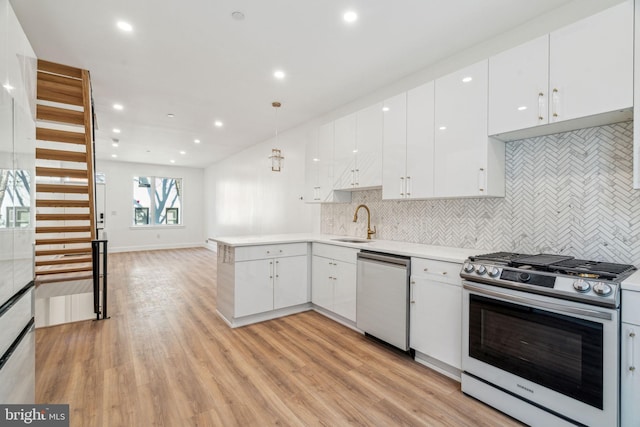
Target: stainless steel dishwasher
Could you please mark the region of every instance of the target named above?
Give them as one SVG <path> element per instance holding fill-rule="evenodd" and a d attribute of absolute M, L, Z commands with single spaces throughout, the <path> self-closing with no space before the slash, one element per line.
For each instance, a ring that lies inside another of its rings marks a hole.
<path fill-rule="evenodd" d="M 399 256 L 367 251 L 360 251 L 357 257 L 357 299 L 356 324 L 357 328 L 374 337 L 390 344 L 404 351 L 409 351 L 409 296 L 410 258 Z"/>

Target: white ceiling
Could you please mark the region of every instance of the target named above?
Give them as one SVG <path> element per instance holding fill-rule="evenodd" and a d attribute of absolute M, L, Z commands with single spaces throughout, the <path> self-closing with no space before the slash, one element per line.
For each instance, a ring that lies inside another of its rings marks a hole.
<path fill-rule="evenodd" d="M 96 135 L 97 158 L 109 159 L 117 153 L 117 160 L 161 164 L 204 167 L 272 136 L 275 129 L 275 112 L 270 103 L 276 99 L 284 104 L 277 115 L 280 131 L 299 125 L 439 61 L 465 48 L 491 38 L 564 4 L 570 0 L 192 0 L 185 1 L 165 0 L 13 0 L 12 5 L 38 57 L 44 59 L 90 70 L 99 129 Z M 341 19 L 347 9 L 358 11 L 359 20 L 350 26 Z M 132 33 L 123 33 L 115 25 L 120 19 L 132 23 Z M 276 69 L 283 69 L 288 76 L 280 82 L 272 77 Z M 242 11 L 246 16 L 241 22 L 231 18 L 233 11 Z M 123 104 L 124 110 L 114 111 L 113 103 Z M 112 137 L 120 140 L 119 148 L 112 147 Z M 222 129 L 212 125 L 215 120 L 224 121 Z M 121 135 L 113 134 L 112 128 L 121 128 Z"/>

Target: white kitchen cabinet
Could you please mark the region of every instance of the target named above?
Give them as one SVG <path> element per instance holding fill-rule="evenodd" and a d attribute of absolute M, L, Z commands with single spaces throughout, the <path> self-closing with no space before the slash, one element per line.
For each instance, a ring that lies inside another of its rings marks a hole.
<path fill-rule="evenodd" d="M 377 187 L 382 186 L 382 152 L 383 124 L 382 103 L 378 103 L 359 111 L 334 121 L 334 147 L 335 169 L 333 190 L 350 190 Z"/>
<path fill-rule="evenodd" d="M 487 137 L 488 59 L 477 63 L 435 80 L 435 105 L 434 196 L 439 197 L 478 197 L 489 196 L 504 197 L 505 185 L 505 143 Z"/>
<path fill-rule="evenodd" d="M 333 191 L 334 159 L 334 122 L 330 122 L 315 129 L 309 135 L 306 146 L 305 169 L 305 202 L 310 203 L 349 203 L 352 195 L 348 192 Z"/>
<path fill-rule="evenodd" d="M 461 265 L 454 263 L 412 258 L 411 294 L 410 315 L 410 347 L 416 351 L 416 359 L 452 377 L 459 379 L 462 355 L 461 351 L 462 331 L 462 287 L 459 275 Z"/>
<path fill-rule="evenodd" d="M 383 199 L 418 199 L 432 197 L 434 190 L 433 175 L 434 155 L 434 81 L 428 83 L 396 96 L 384 102 L 383 171 Z"/>
<path fill-rule="evenodd" d="M 549 36 L 545 35 L 489 58 L 489 134 L 494 135 L 548 123 L 549 51 Z"/>
<path fill-rule="evenodd" d="M 629 118 L 628 114 L 622 114 L 619 110 L 629 110 L 633 105 L 633 36 L 633 2 L 630 0 L 490 58 L 489 115 L 489 134 L 508 140 L 593 126 Z M 526 133 L 502 134 L 530 128 L 536 132 Z M 533 128 L 554 123 L 559 125 L 538 129 Z"/>
<path fill-rule="evenodd" d="M 350 248 L 321 244 L 314 244 L 312 262 L 312 300 L 314 304 L 353 322 L 356 322 L 356 260 L 358 250 Z"/>
<path fill-rule="evenodd" d="M 621 351 L 621 427 L 636 427 L 640 426 L 640 407 L 638 404 L 638 396 L 640 396 L 640 292 L 635 292 L 627 290 L 622 290 L 622 297 Z"/>
<path fill-rule="evenodd" d="M 310 302 L 308 275 L 308 243 L 291 243 L 284 244 L 232 247 L 225 245 L 218 245 L 218 310 L 233 326 L 237 326 L 236 320 L 249 316 L 264 314 L 276 310 L 300 306 Z M 251 323 L 243 320 L 242 324 Z"/>

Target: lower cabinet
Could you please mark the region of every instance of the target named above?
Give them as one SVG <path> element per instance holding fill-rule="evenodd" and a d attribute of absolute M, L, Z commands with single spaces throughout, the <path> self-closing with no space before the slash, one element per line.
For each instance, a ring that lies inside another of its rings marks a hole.
<path fill-rule="evenodd" d="M 462 314 L 462 287 L 459 275 L 461 265 L 454 263 L 413 258 L 412 262 L 410 318 L 410 347 L 420 353 L 415 355 L 418 360 L 422 355 L 426 356 L 425 362 L 435 368 L 446 373 L 451 376 L 458 377 L 461 368 Z"/>
<path fill-rule="evenodd" d="M 233 320 L 248 316 L 266 313 L 275 310 L 302 305 L 310 301 L 308 277 L 308 243 L 293 243 L 289 244 L 234 247 L 219 245 L 218 260 L 218 311 L 233 325 L 239 324 Z M 246 319 L 240 323 L 246 324 Z"/>
<path fill-rule="evenodd" d="M 236 266 L 236 280 L 235 317 L 239 317 L 287 307 L 308 302 L 308 289 L 306 285 L 307 271 L 307 255 L 238 262 Z"/>
<path fill-rule="evenodd" d="M 623 290 L 622 295 L 621 352 L 621 370 L 620 374 L 621 382 L 621 427 L 636 427 L 640 426 L 640 405 L 638 405 L 638 398 L 640 395 L 640 292 L 636 292 Z"/>
<path fill-rule="evenodd" d="M 356 264 L 357 250 L 343 247 L 335 247 L 323 244 L 314 244 L 312 262 L 312 303 L 351 321 L 356 322 Z"/>

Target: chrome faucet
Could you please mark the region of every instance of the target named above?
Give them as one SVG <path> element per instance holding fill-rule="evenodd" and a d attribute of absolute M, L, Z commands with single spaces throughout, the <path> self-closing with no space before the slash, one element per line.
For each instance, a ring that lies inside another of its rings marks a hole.
<path fill-rule="evenodd" d="M 354 215 L 353 222 L 357 222 L 358 218 L 358 212 L 360 208 L 364 208 L 366 210 L 367 214 L 367 239 L 371 240 L 371 235 L 375 234 L 377 232 L 375 225 L 373 231 L 371 228 L 370 221 L 370 217 L 371 217 L 369 208 L 366 205 L 362 204 L 357 207 L 355 212 Z"/>

